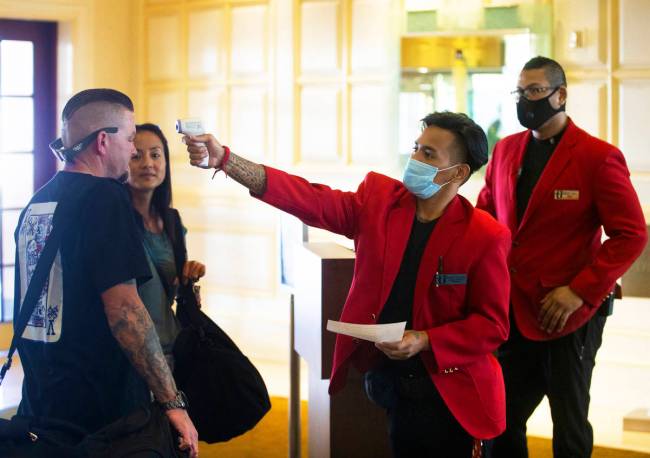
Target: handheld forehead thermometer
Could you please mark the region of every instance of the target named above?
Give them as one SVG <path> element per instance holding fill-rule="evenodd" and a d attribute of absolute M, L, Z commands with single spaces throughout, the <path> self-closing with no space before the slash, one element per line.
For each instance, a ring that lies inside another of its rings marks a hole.
<path fill-rule="evenodd" d="M 195 136 L 204 134 L 205 132 L 203 128 L 201 120 L 198 118 L 186 118 L 184 119 L 178 119 L 176 123 L 176 131 L 182 134 Z M 209 168 L 208 162 L 209 160 L 209 156 L 207 156 L 196 166 L 203 168 Z"/>

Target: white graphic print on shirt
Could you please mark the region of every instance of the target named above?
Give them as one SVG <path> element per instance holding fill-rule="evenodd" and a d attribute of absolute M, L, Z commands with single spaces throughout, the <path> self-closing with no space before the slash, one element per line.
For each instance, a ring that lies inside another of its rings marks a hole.
<path fill-rule="evenodd" d="M 58 202 L 48 202 L 44 203 L 33 203 L 26 209 L 18 237 L 18 251 L 20 274 L 21 304 L 24 299 L 29 282 L 34 272 L 41 253 L 52 228 L 52 218 Z M 61 327 L 63 311 L 63 302 L 61 256 L 59 251 L 56 256 L 48 278 L 22 337 L 26 339 L 50 343 L 58 341 L 61 335 Z"/>

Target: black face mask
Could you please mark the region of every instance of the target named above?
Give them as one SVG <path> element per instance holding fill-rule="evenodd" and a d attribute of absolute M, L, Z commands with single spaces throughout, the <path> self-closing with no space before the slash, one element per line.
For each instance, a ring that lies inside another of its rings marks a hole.
<path fill-rule="evenodd" d="M 520 124 L 524 127 L 530 129 L 535 130 L 541 126 L 556 114 L 565 110 L 565 104 L 556 109 L 551 106 L 549 99 L 559 88 L 558 86 L 551 94 L 541 99 L 532 101 L 522 96 L 517 103 L 517 114 Z"/>

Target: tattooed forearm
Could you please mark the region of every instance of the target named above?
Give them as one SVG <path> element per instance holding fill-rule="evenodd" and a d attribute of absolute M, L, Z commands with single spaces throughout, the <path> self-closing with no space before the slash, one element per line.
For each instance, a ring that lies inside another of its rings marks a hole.
<path fill-rule="evenodd" d="M 263 166 L 247 160 L 233 153 L 231 153 L 225 168 L 226 173 L 236 181 L 249 189 L 254 195 L 262 195 L 266 190 L 266 174 Z"/>
<path fill-rule="evenodd" d="M 113 313 L 106 313 L 112 333 L 125 353 L 127 357 L 136 370 L 144 379 L 158 401 L 165 402 L 174 398 L 177 391 L 174 380 L 164 356 L 159 339 L 150 316 L 142 304 L 125 303 L 118 309 L 113 309 Z"/>

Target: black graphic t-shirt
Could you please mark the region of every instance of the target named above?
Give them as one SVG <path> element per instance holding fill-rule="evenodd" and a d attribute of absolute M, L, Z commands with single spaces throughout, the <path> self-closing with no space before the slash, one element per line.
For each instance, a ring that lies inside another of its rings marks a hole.
<path fill-rule="evenodd" d="M 20 305 L 52 225 L 52 217 L 64 190 L 66 203 L 74 221 L 64 223 L 68 229 L 63 233 L 61 245 L 43 292 L 18 345 L 18 350 L 25 375 L 19 414 L 53 417 L 74 423 L 91 432 L 149 402 L 149 394 L 146 384 L 131 365 L 110 331 L 100 294 L 118 284 L 135 279 L 139 281 L 150 278 L 150 271 L 134 220 L 129 198 L 123 186 L 115 180 L 80 173 L 60 172 L 36 193 L 22 213 L 15 233 L 16 245 L 16 274 L 14 316 L 18 316 Z"/>

